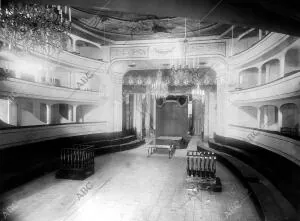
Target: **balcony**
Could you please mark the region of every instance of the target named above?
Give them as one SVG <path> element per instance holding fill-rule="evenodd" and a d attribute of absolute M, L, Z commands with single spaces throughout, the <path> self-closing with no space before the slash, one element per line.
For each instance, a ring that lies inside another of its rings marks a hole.
<path fill-rule="evenodd" d="M 95 71 L 98 73 L 106 73 L 106 71 L 108 67 L 108 63 L 101 60 L 93 59 L 81 56 L 77 53 L 73 53 L 65 51 L 63 51 L 58 57 L 57 59 L 59 62 L 69 66 L 73 68 L 76 68 L 80 70 L 84 70 Z"/>
<path fill-rule="evenodd" d="M 241 52 L 233 56 L 230 62 L 231 65 L 235 66 L 239 66 L 240 64 L 244 64 L 250 61 L 256 60 L 258 57 L 264 54 L 268 51 L 273 48 L 274 50 L 269 51 L 269 56 L 272 56 L 278 52 L 279 48 L 283 48 L 288 46 L 289 45 L 293 42 L 297 40 L 297 38 L 290 36 L 282 34 L 276 33 L 270 33 L 268 35 L 248 49 Z"/>
<path fill-rule="evenodd" d="M 0 93 L 7 96 L 19 97 L 40 99 L 60 101 L 76 102 L 80 102 L 82 104 L 89 104 L 98 103 L 107 99 L 100 92 L 96 91 L 86 91 L 80 90 L 64 87 L 60 87 L 52 85 L 48 85 L 19 79 L 15 78 L 7 78 L 6 80 L 0 81 Z"/>
<path fill-rule="evenodd" d="M 9 147 L 14 146 L 23 145 L 29 143 L 33 143 L 41 141 L 54 139 L 62 137 L 67 137 L 99 133 L 108 132 L 107 122 L 96 122 L 94 123 L 74 123 L 55 125 L 51 125 L 31 126 L 15 128 L 9 128 L 0 130 L 0 149 Z"/>
<path fill-rule="evenodd" d="M 239 104 L 239 105 L 252 103 L 266 101 L 289 98 L 300 95 L 300 71 L 296 72 L 291 75 L 287 75 L 274 81 L 261 85 L 246 89 L 237 90 L 235 91 L 231 91 L 230 101 L 234 104 Z"/>
<path fill-rule="evenodd" d="M 229 137 L 247 142 L 256 145 L 274 152 L 294 162 L 300 166 L 300 141 L 281 135 L 280 132 L 260 130 L 258 129 L 240 126 L 233 125 L 229 125 L 226 136 Z"/>

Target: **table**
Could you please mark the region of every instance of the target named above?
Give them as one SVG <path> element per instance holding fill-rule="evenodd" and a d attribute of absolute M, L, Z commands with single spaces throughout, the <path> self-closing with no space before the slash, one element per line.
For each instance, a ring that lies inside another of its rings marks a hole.
<path fill-rule="evenodd" d="M 161 137 L 158 137 L 147 144 L 148 146 L 148 157 L 159 150 L 168 150 L 168 153 L 169 159 L 174 155 L 176 148 L 176 144 L 173 142 L 178 142 L 182 140 L 182 137 L 163 136 L 159 136 Z M 170 142 L 171 140 L 171 144 Z"/>

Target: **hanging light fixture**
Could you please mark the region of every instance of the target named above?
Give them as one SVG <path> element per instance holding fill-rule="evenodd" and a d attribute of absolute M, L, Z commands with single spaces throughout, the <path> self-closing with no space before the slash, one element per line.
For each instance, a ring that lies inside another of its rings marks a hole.
<path fill-rule="evenodd" d="M 203 104 L 204 100 L 205 94 L 204 90 L 201 89 L 199 83 L 196 88 L 192 89 L 192 94 L 193 98 L 198 99 L 196 100 L 201 100 Z"/>
<path fill-rule="evenodd" d="M 67 45 L 68 35 L 71 29 L 71 9 L 66 6 L 64 7 L 52 5 L 41 5 L 33 1 L 29 1 L 25 3 L 17 2 L 19 3 L 10 2 L 6 8 L 1 8 L 0 15 L 0 38 L 8 44 L 9 49 L 14 50 L 19 50 L 34 53 L 40 53 L 44 55 L 53 55 L 57 54 L 66 48 Z"/>
<path fill-rule="evenodd" d="M 171 74 L 173 81 L 173 85 L 178 86 L 182 86 L 199 84 L 201 73 L 202 69 L 201 70 L 201 65 L 200 63 L 198 67 L 189 67 L 188 63 L 188 59 L 187 57 L 189 42 L 188 44 L 187 33 L 187 20 L 185 17 L 185 29 L 183 45 L 183 59 L 181 59 L 181 62 L 184 58 L 184 65 L 180 64 L 179 66 L 175 67 L 175 65 L 172 66 L 170 72 L 171 70 Z"/>
<path fill-rule="evenodd" d="M 153 83 L 148 86 L 148 92 L 156 97 L 166 97 L 168 94 L 168 85 L 163 79 L 161 70 L 159 69 L 157 73 L 157 75 L 156 79 Z"/>

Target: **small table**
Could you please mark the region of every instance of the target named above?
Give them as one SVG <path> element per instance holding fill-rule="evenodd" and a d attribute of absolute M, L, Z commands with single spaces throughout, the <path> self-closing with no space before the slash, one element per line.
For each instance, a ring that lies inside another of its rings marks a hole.
<path fill-rule="evenodd" d="M 180 142 L 178 141 L 182 140 L 182 137 L 161 136 L 160 136 L 150 142 L 149 141 L 148 148 L 148 157 L 150 156 L 158 150 L 168 150 L 168 153 L 169 159 L 174 155 L 176 148 L 176 147 L 175 143 Z M 157 144 L 157 141 L 163 141 L 162 144 Z M 167 144 L 169 143 L 166 141 L 171 141 L 171 143 Z"/>

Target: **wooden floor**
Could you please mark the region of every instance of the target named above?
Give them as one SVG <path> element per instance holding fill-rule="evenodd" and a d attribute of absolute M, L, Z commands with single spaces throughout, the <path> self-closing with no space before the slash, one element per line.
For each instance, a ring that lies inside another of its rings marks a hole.
<path fill-rule="evenodd" d="M 221 221 L 225 220 L 232 221 L 259 221 L 259 216 L 247 192 L 232 173 L 221 164 L 217 164 L 217 174 L 221 179 L 223 186 L 223 192 L 217 193 L 189 189 L 186 180 L 186 150 L 176 150 L 174 157 L 168 160 L 168 154 L 155 154 L 148 158 L 145 145 L 136 149 L 100 156 L 95 159 L 95 174 L 83 181 L 61 180 L 55 179 L 55 173 L 48 174 L 27 184 L 17 188 L 0 196 L 0 202 L 5 203 L 2 212 L 6 220 L 25 221 L 97 221 L 194 221 Z"/>

